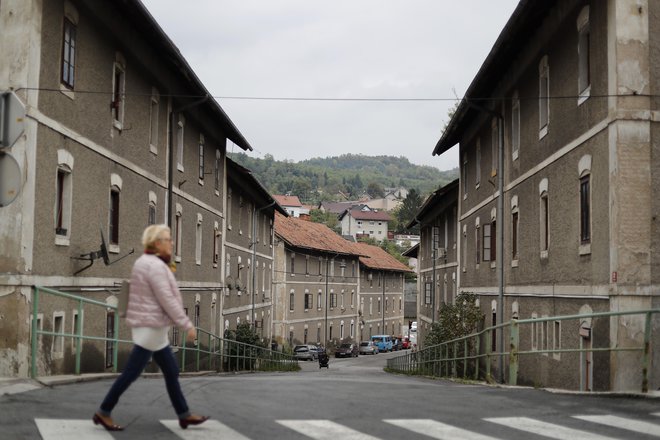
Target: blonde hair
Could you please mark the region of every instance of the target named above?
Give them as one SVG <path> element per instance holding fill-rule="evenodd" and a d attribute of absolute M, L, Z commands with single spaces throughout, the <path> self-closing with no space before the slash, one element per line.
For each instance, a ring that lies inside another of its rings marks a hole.
<path fill-rule="evenodd" d="M 155 244 L 161 237 L 164 232 L 170 232 L 169 226 L 162 224 L 155 224 L 147 227 L 144 231 L 142 235 L 142 244 L 145 249 L 153 249 Z"/>

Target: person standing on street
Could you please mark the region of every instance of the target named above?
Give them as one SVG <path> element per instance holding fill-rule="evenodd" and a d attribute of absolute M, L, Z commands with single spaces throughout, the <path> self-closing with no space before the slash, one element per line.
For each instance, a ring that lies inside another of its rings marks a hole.
<path fill-rule="evenodd" d="M 196 329 L 184 311 L 182 298 L 170 266 L 172 254 L 172 244 L 170 228 L 166 225 L 149 225 L 142 234 L 142 241 L 145 251 L 136 261 L 132 269 L 126 319 L 127 324 L 131 328 L 134 345 L 123 372 L 114 382 L 93 418 L 94 424 L 101 424 L 107 431 L 121 431 L 123 427 L 115 424 L 111 417 L 111 413 L 122 395 L 141 374 L 151 357 L 158 365 L 163 373 L 169 397 L 179 420 L 180 427 L 185 429 L 190 425 L 197 425 L 207 421 L 208 416 L 191 415 L 178 380 L 179 369 L 169 343 L 168 330 L 174 324 L 186 331 L 186 341 L 193 342 L 196 338 Z"/>

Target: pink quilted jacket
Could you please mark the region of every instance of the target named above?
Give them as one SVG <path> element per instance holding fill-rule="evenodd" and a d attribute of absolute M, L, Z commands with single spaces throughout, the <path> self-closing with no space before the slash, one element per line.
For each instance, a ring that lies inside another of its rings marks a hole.
<path fill-rule="evenodd" d="M 175 278 L 168 266 L 157 256 L 150 254 L 144 254 L 136 260 L 132 270 L 126 318 L 127 324 L 131 327 L 164 327 L 175 324 L 184 330 L 192 329 L 193 325 L 184 310 L 182 300 Z"/>

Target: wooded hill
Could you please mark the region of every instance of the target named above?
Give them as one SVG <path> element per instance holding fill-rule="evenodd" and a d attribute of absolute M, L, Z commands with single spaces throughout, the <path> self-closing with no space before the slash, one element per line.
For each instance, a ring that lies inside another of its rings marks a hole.
<path fill-rule="evenodd" d="M 275 160 L 272 155 L 266 154 L 263 159 L 251 157 L 244 153 L 234 153 L 228 157 L 252 171 L 257 179 L 273 194 L 289 194 L 298 196 L 302 203 L 315 204 L 325 200 L 342 200 L 340 191 L 350 199 L 356 199 L 366 193 L 372 194 L 379 189 L 401 187 L 408 189 L 415 189 L 424 197 L 439 187 L 452 181 L 458 177 L 458 168 L 446 172 L 430 166 L 413 165 L 406 157 L 382 156 L 369 156 L 350 154 L 326 158 L 317 158 L 296 162 Z"/>

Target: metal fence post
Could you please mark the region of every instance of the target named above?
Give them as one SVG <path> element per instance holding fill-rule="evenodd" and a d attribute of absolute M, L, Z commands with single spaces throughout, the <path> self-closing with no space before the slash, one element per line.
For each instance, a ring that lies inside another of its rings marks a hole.
<path fill-rule="evenodd" d="M 120 318 L 118 310 L 115 307 L 114 320 L 114 326 L 115 330 L 113 336 L 113 373 L 116 373 L 118 369 L 118 356 L 119 336 L 119 332 Z"/>
<path fill-rule="evenodd" d="M 645 322 L 644 343 L 642 359 L 642 393 L 648 393 L 648 378 L 650 346 L 651 324 L 652 312 L 647 312 Z"/>
<path fill-rule="evenodd" d="M 478 334 L 475 338 L 475 369 L 474 380 L 478 380 L 479 376 L 480 356 L 480 338 Z"/>
<path fill-rule="evenodd" d="M 466 337 L 464 340 L 463 366 L 463 378 L 467 378 L 467 373 L 468 353 L 468 340 Z"/>
<path fill-rule="evenodd" d="M 509 385 L 517 385 L 518 367 L 519 334 L 519 325 L 517 319 L 512 319 L 510 322 L 510 344 L 509 367 Z"/>
<path fill-rule="evenodd" d="M 34 380 L 37 376 L 37 362 L 38 340 L 37 332 L 38 328 L 37 326 L 38 314 L 38 307 L 39 291 L 38 287 L 35 287 L 33 297 L 33 310 L 31 328 L 32 333 L 31 350 L 31 376 Z"/>
<path fill-rule="evenodd" d="M 181 364 L 180 370 L 181 372 L 185 372 L 186 350 L 187 352 L 186 345 L 186 337 L 185 334 L 182 340 L 182 348 L 181 346 L 182 351 Z"/>
<path fill-rule="evenodd" d="M 490 330 L 486 332 L 486 378 L 487 380 L 491 380 L 491 345 L 492 334 L 491 330 Z"/>

